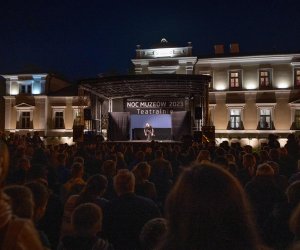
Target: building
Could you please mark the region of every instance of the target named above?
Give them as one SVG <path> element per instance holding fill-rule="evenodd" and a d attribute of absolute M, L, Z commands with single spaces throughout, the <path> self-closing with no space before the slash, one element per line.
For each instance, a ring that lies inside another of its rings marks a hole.
<path fill-rule="evenodd" d="M 163 38 L 160 44 L 149 49 L 142 49 L 139 44 L 136 50 L 136 58 L 132 60 L 136 74 L 183 74 L 206 75 L 212 76 L 209 88 L 209 117 L 206 125 L 214 126 L 217 144 L 223 140 L 236 141 L 257 146 L 267 138 L 270 133 L 277 134 L 283 146 L 289 133 L 296 133 L 300 128 L 300 53 L 245 55 L 241 54 L 237 43 L 230 44 L 227 54 L 223 45 L 216 45 L 214 55 L 208 57 L 198 56 L 192 56 L 192 47 L 190 42 L 187 47 L 178 47 L 169 43 Z M 193 126 L 197 128 L 198 122 L 194 115 Z"/>
<path fill-rule="evenodd" d="M 192 45 L 189 41 L 186 46 L 177 46 L 164 39 L 148 49 L 137 45 L 135 58 L 131 60 L 134 66 L 134 75 L 103 77 L 84 79 L 79 82 L 79 88 L 52 74 L 27 74 L 3 75 L 6 81 L 4 131 L 23 133 L 38 131 L 46 138 L 56 138 L 71 142 L 74 122 L 84 123 L 85 129 L 96 134 L 102 134 L 110 139 L 117 139 L 112 134 L 124 140 L 142 139 L 143 135 L 142 130 L 143 124 L 149 120 L 156 123 L 161 139 L 178 140 L 185 132 L 197 137 L 214 133 L 218 144 L 225 140 L 258 146 L 267 139 L 269 134 L 277 134 L 282 147 L 284 145 L 288 134 L 300 132 L 300 53 L 282 53 L 247 55 L 241 53 L 237 43 L 230 44 L 227 51 L 224 45 L 214 45 L 215 53 L 210 56 L 195 56 L 192 52 Z M 123 121 L 123 126 L 117 125 L 116 120 Z M 113 132 L 110 136 L 108 132 L 110 125 Z"/>
<path fill-rule="evenodd" d="M 73 132 L 72 128 L 75 117 L 79 114 L 81 106 L 78 95 L 77 86 L 71 84 L 65 80 L 53 74 L 46 74 L 21 74 L 1 75 L 5 80 L 6 89 L 4 94 L 5 108 L 4 131 L 8 133 L 15 133 L 22 134 L 33 133 L 33 131 L 38 131 L 41 137 L 56 141 L 72 143 L 72 136 Z"/>

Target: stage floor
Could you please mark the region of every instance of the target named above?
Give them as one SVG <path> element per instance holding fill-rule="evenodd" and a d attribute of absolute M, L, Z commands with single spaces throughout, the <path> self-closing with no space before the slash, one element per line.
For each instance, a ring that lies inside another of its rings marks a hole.
<path fill-rule="evenodd" d="M 127 141 L 106 141 L 105 143 L 132 143 L 136 144 L 141 143 L 147 143 L 151 144 L 152 142 L 153 141 L 141 140 L 129 140 Z M 167 140 L 152 140 L 156 143 L 162 143 L 175 144 L 179 144 L 183 143 L 181 141 Z"/>

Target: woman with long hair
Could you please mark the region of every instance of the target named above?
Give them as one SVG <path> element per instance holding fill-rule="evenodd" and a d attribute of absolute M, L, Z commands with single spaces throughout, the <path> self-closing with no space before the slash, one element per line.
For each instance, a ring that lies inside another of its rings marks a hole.
<path fill-rule="evenodd" d="M 216 249 L 252 250 L 259 249 L 259 242 L 256 230 L 253 222 L 251 210 L 245 194 L 239 182 L 228 172 L 213 164 L 206 163 L 204 164 L 199 164 L 185 170 L 179 178 L 169 195 L 166 204 L 166 215 L 168 222 L 168 228 L 166 236 L 159 249 L 164 250 L 170 249 L 174 250 L 203 249 L 207 250 Z"/>

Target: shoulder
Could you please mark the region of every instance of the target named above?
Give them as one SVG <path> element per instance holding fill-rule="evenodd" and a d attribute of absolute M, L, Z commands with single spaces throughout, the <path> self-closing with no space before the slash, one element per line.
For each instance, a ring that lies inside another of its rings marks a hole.
<path fill-rule="evenodd" d="M 9 224 L 6 235 L 5 244 L 9 244 L 11 243 L 7 243 L 10 239 L 14 239 L 15 248 L 8 247 L 4 249 L 34 249 L 38 250 L 40 249 L 44 249 L 39 239 L 38 233 L 35 228 L 33 224 L 30 220 L 25 219 L 13 218 Z"/>

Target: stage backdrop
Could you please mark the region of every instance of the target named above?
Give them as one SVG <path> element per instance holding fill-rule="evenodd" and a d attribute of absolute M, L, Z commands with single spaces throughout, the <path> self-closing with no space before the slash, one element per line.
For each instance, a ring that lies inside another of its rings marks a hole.
<path fill-rule="evenodd" d="M 145 140 L 146 138 L 144 134 L 144 128 L 146 123 L 148 123 L 154 128 L 154 132 L 155 136 L 152 138 L 155 140 L 170 140 L 171 138 L 171 128 L 172 124 L 171 119 L 171 115 L 167 114 L 165 115 L 161 115 L 157 114 L 159 115 L 131 115 L 131 127 L 130 131 L 132 132 L 131 135 L 131 139 L 136 140 Z"/>
<path fill-rule="evenodd" d="M 108 122 L 109 122 L 108 137 L 109 141 L 129 140 L 130 117 L 130 113 L 128 112 L 110 112 Z"/>

